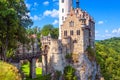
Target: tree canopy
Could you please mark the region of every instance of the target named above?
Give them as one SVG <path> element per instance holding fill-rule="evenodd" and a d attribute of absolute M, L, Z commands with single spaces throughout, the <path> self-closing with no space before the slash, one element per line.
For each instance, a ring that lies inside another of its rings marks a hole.
<path fill-rule="evenodd" d="M 105 80 L 120 80 L 120 38 L 112 38 L 110 39 L 105 40 L 97 42 L 96 43 L 96 55 L 98 64 L 100 64 L 101 71 L 103 76 L 104 76 Z"/>
<path fill-rule="evenodd" d="M 49 24 L 46 25 L 45 24 L 41 30 L 41 34 L 44 36 L 46 36 L 50 33 L 52 37 L 53 38 L 57 39 L 59 34 L 59 29 L 54 27 L 53 25 Z"/>
<path fill-rule="evenodd" d="M 26 32 L 26 28 L 30 27 L 32 25 L 32 21 L 28 15 L 28 11 L 29 12 L 25 4 L 24 0 L 0 0 L 0 50 L 1 48 L 0 53 L 1 54 L 4 56 L 5 59 L 6 53 L 7 51 L 12 48 L 16 48 L 17 44 L 18 41 L 22 43 L 26 43 L 24 42 L 27 41 Z"/>

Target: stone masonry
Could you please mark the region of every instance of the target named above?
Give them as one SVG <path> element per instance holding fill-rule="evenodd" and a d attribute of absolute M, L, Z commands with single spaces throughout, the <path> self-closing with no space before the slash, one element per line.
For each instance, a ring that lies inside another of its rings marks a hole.
<path fill-rule="evenodd" d="M 96 62 L 95 57 L 94 58 L 95 53 L 94 54 L 90 53 L 87 51 L 88 47 L 92 47 L 90 48 L 95 52 L 95 47 L 94 43 L 95 39 L 95 23 L 92 17 L 85 11 L 79 8 L 75 8 L 71 7 L 70 12 L 67 16 L 63 22 L 63 23 L 60 28 L 62 29 L 60 31 L 61 35 L 61 39 L 52 39 L 49 33 L 48 36 L 41 36 L 42 49 L 45 54 L 48 55 L 45 57 L 44 55 L 42 58 L 43 71 L 43 75 L 47 72 L 47 73 L 51 73 L 57 70 L 63 72 L 65 66 L 69 65 L 73 66 L 76 70 L 76 75 L 78 78 L 78 80 L 100 80 L 100 76 L 101 78 L 99 67 Z M 71 63 L 68 62 L 65 57 L 68 54 L 72 54 L 72 59 L 76 59 L 78 60 L 73 60 L 73 62 Z M 47 52 L 44 51 L 47 49 Z M 93 56 L 90 56 L 91 55 Z"/>

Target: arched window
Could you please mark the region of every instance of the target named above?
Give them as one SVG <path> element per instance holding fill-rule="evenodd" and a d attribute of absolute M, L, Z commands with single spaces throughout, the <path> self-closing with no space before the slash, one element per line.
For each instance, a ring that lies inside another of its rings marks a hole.
<path fill-rule="evenodd" d="M 70 27 L 74 27 L 74 21 L 70 21 L 69 24 Z"/>

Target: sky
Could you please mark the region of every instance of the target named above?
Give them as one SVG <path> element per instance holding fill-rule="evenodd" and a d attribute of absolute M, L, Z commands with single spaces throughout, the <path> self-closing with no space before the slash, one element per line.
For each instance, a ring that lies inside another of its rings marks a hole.
<path fill-rule="evenodd" d="M 80 8 L 86 11 L 94 18 L 95 22 L 95 39 L 98 40 L 102 40 L 107 39 L 113 37 L 120 37 L 120 0 L 80 0 Z M 59 8 L 59 0 L 25 0 L 26 5 L 27 7 L 30 11 L 29 16 L 30 16 L 34 23 L 33 27 L 36 26 L 40 27 L 41 29 L 44 25 L 48 24 L 51 24 L 55 26 L 53 27 L 58 27 L 59 21 L 59 10 L 58 12 Z M 77 1 L 75 0 L 74 0 L 72 1 Z"/>

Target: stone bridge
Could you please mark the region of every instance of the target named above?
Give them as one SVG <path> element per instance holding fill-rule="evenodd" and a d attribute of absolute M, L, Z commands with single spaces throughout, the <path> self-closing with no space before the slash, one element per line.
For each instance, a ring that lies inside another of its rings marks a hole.
<path fill-rule="evenodd" d="M 17 66 L 18 69 L 20 69 L 21 65 L 20 64 L 20 60 L 26 60 L 27 59 L 30 63 L 30 77 L 32 78 L 36 78 L 36 69 L 35 71 L 36 65 L 36 59 L 37 59 L 41 56 L 45 54 L 42 54 L 42 51 L 40 52 L 26 53 L 17 54 L 13 56 L 13 58 L 9 61 L 13 63 L 13 65 Z"/>

